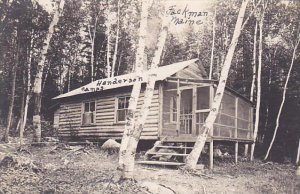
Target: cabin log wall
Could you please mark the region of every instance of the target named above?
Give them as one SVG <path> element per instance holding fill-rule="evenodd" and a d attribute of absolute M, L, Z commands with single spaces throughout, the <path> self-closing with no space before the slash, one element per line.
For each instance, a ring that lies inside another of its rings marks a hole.
<path fill-rule="evenodd" d="M 116 123 L 116 109 L 117 103 L 116 98 L 122 96 L 130 96 L 130 91 L 120 93 L 116 91 L 116 95 L 101 95 L 100 97 L 91 99 L 79 100 L 71 102 L 62 103 L 60 108 L 59 121 L 59 134 L 60 138 L 65 139 L 74 139 L 78 138 L 83 139 L 90 139 L 94 140 L 99 139 L 107 139 L 111 138 L 116 139 L 121 139 L 125 128 L 125 122 Z M 141 139 L 154 140 L 158 139 L 159 117 L 159 96 L 158 89 L 156 88 L 153 96 L 149 113 L 143 130 L 141 135 Z M 95 100 L 96 104 L 95 124 L 87 126 L 82 126 L 82 110 L 83 102 Z M 143 102 L 144 94 L 143 91 L 140 95 L 138 102 L 137 110 L 141 109 Z"/>

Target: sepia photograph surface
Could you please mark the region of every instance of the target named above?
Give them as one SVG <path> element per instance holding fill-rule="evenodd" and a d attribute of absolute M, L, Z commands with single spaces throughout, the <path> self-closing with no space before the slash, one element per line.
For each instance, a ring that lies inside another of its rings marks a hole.
<path fill-rule="evenodd" d="M 100 194 L 209 194 L 218 193 L 230 194 L 251 193 L 256 194 L 300 193 L 300 39 L 300 1 L 296 0 L 0 0 L 0 194 L 32 193 L 49 194 L 67 193 Z"/>

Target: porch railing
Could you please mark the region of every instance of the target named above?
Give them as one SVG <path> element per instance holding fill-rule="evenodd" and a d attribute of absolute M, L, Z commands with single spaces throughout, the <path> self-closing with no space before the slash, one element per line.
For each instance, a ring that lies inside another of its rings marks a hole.
<path fill-rule="evenodd" d="M 181 114 L 180 117 L 180 133 L 183 134 L 191 134 L 192 132 L 192 123 L 193 115 L 192 113 L 189 113 L 185 114 Z"/>

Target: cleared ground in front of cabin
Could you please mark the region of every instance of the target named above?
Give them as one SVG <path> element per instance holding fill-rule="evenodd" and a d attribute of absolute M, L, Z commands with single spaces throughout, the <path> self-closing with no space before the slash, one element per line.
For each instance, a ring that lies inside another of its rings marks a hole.
<path fill-rule="evenodd" d="M 25 146 L 22 151 L 17 151 L 14 146 L 5 144 L 0 144 L 0 150 L 3 159 L 3 154 L 12 156 L 12 161 L 8 158 L 2 160 L 0 154 L 0 193 L 109 193 L 149 193 L 146 188 L 143 188 L 140 183 L 145 182 L 157 183 L 166 188 L 169 188 L 177 193 L 282 193 L 299 193 L 300 191 L 295 175 L 295 167 L 290 164 L 285 164 L 263 163 L 259 161 L 251 162 L 240 162 L 237 166 L 231 160 L 221 161 L 216 160 L 214 170 L 205 169 L 201 171 L 196 175 L 187 174 L 179 170 L 165 168 L 151 167 L 137 165 L 135 173 L 137 182 L 132 181 L 122 182 L 119 181 L 121 173 L 117 170 L 117 154 L 108 153 L 95 146 L 70 146 L 62 144 L 50 145 L 41 147 Z"/>

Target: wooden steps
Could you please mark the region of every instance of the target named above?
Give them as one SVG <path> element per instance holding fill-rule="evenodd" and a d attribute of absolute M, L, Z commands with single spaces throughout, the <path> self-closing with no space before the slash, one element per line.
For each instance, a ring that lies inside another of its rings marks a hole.
<path fill-rule="evenodd" d="M 188 154 L 173 153 L 169 153 L 155 152 L 146 153 L 149 155 L 159 155 L 174 156 L 187 156 Z"/>
<path fill-rule="evenodd" d="M 159 148 L 165 148 L 169 149 L 167 148 L 172 149 L 193 149 L 193 147 L 178 146 L 175 146 L 161 145 L 156 146 Z"/>
<path fill-rule="evenodd" d="M 181 166 L 185 164 L 185 159 L 189 154 L 193 148 L 194 147 L 192 147 L 194 143 L 188 142 L 171 142 L 157 141 L 154 145 L 154 147 L 149 150 L 146 154 L 147 160 L 143 161 L 137 161 L 138 164 L 149 165 L 172 166 Z"/>
<path fill-rule="evenodd" d="M 137 161 L 138 164 L 153 165 L 168 166 L 181 166 L 185 164 L 186 163 L 172 162 L 156 161 Z"/>

